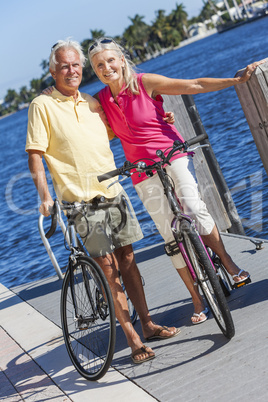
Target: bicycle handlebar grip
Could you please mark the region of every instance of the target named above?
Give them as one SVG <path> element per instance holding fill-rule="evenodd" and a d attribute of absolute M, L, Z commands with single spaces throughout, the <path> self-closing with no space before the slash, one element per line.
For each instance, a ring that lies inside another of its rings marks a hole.
<path fill-rule="evenodd" d="M 117 169 L 106 173 L 102 175 L 97 176 L 98 181 L 101 182 L 107 180 L 111 178 L 119 175 L 121 170 Z"/>
<path fill-rule="evenodd" d="M 45 235 L 45 236 L 48 240 L 55 232 L 57 225 L 57 217 L 56 204 L 54 203 L 52 208 L 51 219 L 51 224 L 50 228 L 46 234 Z"/>
<path fill-rule="evenodd" d="M 194 144 L 198 143 L 208 138 L 207 132 L 203 134 L 199 135 L 186 141 L 189 147 L 190 146 Z"/>
<path fill-rule="evenodd" d="M 127 205 L 127 201 L 125 197 L 123 195 L 118 206 L 117 206 L 120 212 L 121 216 L 121 221 L 117 227 L 113 229 L 114 233 L 118 233 L 124 228 L 126 224 L 127 218 L 126 208 L 128 207 Z"/>

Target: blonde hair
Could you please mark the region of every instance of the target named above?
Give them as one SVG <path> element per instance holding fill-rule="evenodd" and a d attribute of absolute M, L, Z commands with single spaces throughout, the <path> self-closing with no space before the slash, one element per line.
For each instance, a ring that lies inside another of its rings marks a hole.
<path fill-rule="evenodd" d="M 117 42 L 110 38 L 101 37 L 97 39 L 89 45 L 88 53 L 88 57 L 92 67 L 94 69 L 92 61 L 93 56 L 104 50 L 110 50 L 116 53 L 119 59 L 123 56 L 125 64 L 125 66 L 123 69 L 123 75 L 126 86 L 125 88 L 129 90 L 133 94 L 139 94 L 139 88 L 137 78 L 136 68 L 133 62 L 131 61 L 129 56 L 123 47 L 118 44 Z"/>
<path fill-rule="evenodd" d="M 84 67 L 86 62 L 86 58 L 83 52 L 81 45 L 76 41 L 72 40 L 69 38 L 65 39 L 67 40 L 60 40 L 52 47 L 51 52 L 49 59 L 49 68 L 53 71 L 55 71 L 57 62 L 56 58 L 56 54 L 59 49 L 63 48 L 65 49 L 70 48 L 74 50 L 78 53 L 82 67 Z"/>

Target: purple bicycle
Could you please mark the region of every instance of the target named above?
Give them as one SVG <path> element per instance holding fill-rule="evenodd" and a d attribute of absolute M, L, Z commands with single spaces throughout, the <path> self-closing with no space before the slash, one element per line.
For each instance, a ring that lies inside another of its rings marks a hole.
<path fill-rule="evenodd" d="M 230 340 L 235 334 L 235 328 L 228 304 L 225 295 L 228 295 L 230 290 L 230 281 L 228 281 L 228 274 L 223 265 L 219 263 L 214 264 L 209 252 L 203 242 L 200 235 L 197 230 L 194 222 L 190 217 L 184 214 L 177 198 L 173 182 L 165 170 L 165 166 L 170 163 L 171 156 L 180 152 L 192 151 L 200 147 L 209 145 L 200 145 L 190 149 L 189 147 L 206 139 L 208 135 L 204 134 L 193 138 L 183 143 L 179 141 L 175 141 L 172 148 L 169 148 L 164 151 L 158 150 L 156 153 L 160 160 L 156 161 L 152 160 L 150 166 L 142 160 L 138 160 L 133 163 L 126 161 L 123 166 L 115 170 L 97 177 L 100 182 L 119 175 L 130 177 L 133 174 L 144 172 L 150 177 L 155 171 L 158 175 L 163 186 L 164 193 L 168 200 L 171 209 L 174 215 L 171 224 L 172 231 L 174 235 L 174 241 L 165 245 L 166 253 L 170 256 L 177 253 L 181 253 L 190 272 L 196 284 L 200 287 L 210 309 L 219 327 L 224 335 Z"/>

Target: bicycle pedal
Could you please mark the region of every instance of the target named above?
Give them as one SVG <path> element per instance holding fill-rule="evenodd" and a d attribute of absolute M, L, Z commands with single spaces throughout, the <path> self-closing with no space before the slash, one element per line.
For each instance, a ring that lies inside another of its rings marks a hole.
<path fill-rule="evenodd" d="M 83 331 L 88 329 L 90 327 L 86 326 L 82 327 L 83 326 L 79 327 L 78 326 L 79 331 Z"/>
<path fill-rule="evenodd" d="M 250 277 L 246 278 L 245 280 L 238 283 L 234 283 L 232 286 L 233 289 L 237 289 L 244 286 L 245 285 L 249 283 L 251 283 L 251 281 Z"/>
<path fill-rule="evenodd" d="M 170 242 L 164 245 L 164 248 L 165 252 L 168 256 L 172 256 L 176 255 L 180 253 L 180 250 L 176 242 L 175 241 L 171 241 L 173 242 Z"/>

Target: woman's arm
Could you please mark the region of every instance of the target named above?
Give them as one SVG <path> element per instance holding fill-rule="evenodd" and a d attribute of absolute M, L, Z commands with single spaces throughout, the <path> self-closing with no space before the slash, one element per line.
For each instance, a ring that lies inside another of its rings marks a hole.
<path fill-rule="evenodd" d="M 142 77 L 142 81 L 145 88 L 150 97 L 154 99 L 157 95 L 162 94 L 171 95 L 194 94 L 210 92 L 221 90 L 229 87 L 243 83 L 249 80 L 252 74 L 259 65 L 268 60 L 266 59 L 253 63 L 247 66 L 242 75 L 232 78 L 210 78 L 182 79 L 175 79 L 155 74 L 144 74 Z"/>

